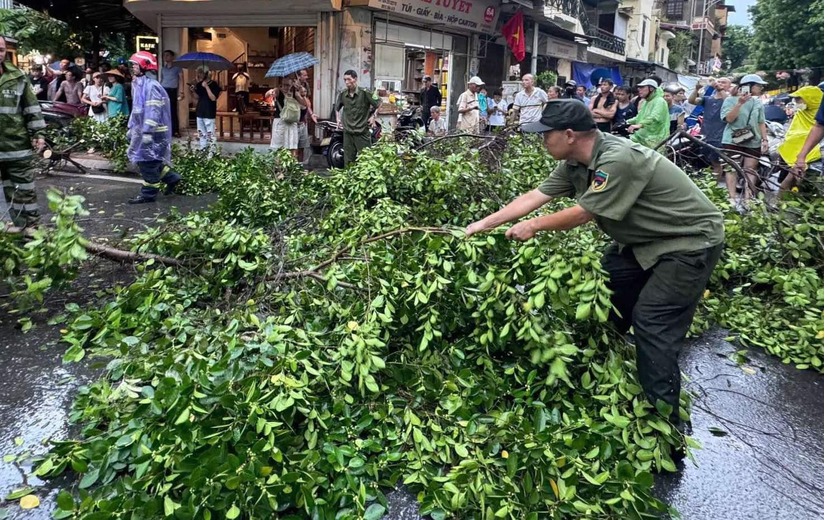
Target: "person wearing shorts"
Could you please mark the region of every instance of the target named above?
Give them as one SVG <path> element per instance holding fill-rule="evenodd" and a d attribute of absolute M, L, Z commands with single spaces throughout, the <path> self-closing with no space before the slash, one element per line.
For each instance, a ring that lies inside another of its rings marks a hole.
<path fill-rule="evenodd" d="M 747 181 L 741 199 L 737 200 L 737 188 L 738 178 L 736 172 L 729 172 L 726 179 L 731 205 L 741 213 L 747 211 L 748 201 L 754 196 L 753 189 L 759 182 L 758 175 L 759 160 L 762 153 L 767 151 L 768 140 L 764 114 L 764 106 L 759 99 L 767 83 L 757 74 L 747 74 L 740 81 L 740 89 L 737 95 L 732 95 L 724 100 L 719 116 L 727 123 L 723 133 L 722 142 L 724 149 L 742 157 L 743 170 Z"/>

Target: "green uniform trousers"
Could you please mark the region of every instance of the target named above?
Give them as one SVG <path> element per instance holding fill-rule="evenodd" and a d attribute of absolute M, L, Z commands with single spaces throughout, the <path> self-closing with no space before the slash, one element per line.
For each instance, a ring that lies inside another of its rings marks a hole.
<path fill-rule="evenodd" d="M 695 251 L 664 254 L 652 268 L 644 271 L 633 255 L 631 246 L 624 247 L 620 253 L 618 245 L 612 244 L 603 255 L 602 264 L 611 277 L 608 286 L 613 292 L 612 302 L 620 315 L 611 312 L 611 320 L 623 334 L 633 325 L 639 380 L 648 399 L 654 406 L 659 399 L 672 407 L 670 420 L 676 424 L 679 420 L 679 399 L 681 387 L 681 376 L 678 364 L 678 358 L 698 304 L 713 270 L 721 255 L 723 244 Z"/>
<path fill-rule="evenodd" d="M 9 161 L 0 161 L 0 177 L 2 181 L 5 200 L 9 207 L 9 215 L 16 226 L 23 227 L 37 224 L 39 220 L 39 213 L 35 188 L 35 171 L 31 158 Z"/>
<path fill-rule="evenodd" d="M 371 145 L 371 135 L 369 129 L 364 132 L 359 134 L 344 132 L 343 136 L 344 156 L 344 161 L 345 167 L 352 163 L 356 160 L 358 153 Z"/>

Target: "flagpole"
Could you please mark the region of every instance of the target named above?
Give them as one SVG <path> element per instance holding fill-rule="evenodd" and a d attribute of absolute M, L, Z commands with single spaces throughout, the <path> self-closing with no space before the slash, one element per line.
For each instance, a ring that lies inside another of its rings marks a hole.
<path fill-rule="evenodd" d="M 533 33 L 533 37 L 531 61 L 531 74 L 536 75 L 537 73 L 538 50 L 539 32 L 539 24 L 536 22 L 534 22 Z"/>

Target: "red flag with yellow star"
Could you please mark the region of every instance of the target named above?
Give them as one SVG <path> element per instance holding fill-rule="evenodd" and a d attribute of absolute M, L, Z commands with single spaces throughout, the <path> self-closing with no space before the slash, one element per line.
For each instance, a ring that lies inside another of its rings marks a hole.
<path fill-rule="evenodd" d="M 519 63 L 525 59 L 526 51 L 523 16 L 522 11 L 518 11 L 502 28 L 502 32 L 508 46 Z"/>

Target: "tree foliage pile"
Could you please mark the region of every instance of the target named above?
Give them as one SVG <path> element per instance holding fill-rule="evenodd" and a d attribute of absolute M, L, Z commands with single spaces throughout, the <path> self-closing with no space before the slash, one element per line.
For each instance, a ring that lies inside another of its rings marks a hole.
<path fill-rule="evenodd" d="M 94 356 L 108 360 L 106 377 L 81 390 L 70 417 L 83 429 L 77 439 L 56 443 L 35 472 L 46 478 L 73 471 L 80 477 L 75 492 L 60 492 L 58 517 L 201 518 L 379 518 L 386 510 L 385 492 L 403 483 L 418 496 L 422 512 L 438 520 L 449 516 L 494 518 L 655 517 L 668 509 L 651 495 L 654 471 L 675 471 L 670 451 L 684 440 L 646 401 L 636 378 L 633 349 L 605 323 L 611 304 L 599 258 L 607 239 L 593 225 L 520 243 L 506 241 L 500 231 L 466 240 L 460 228 L 537 185 L 553 165 L 537 144 L 514 138 L 495 160 L 463 145 L 441 159 L 388 142 L 367 150 L 355 166 L 325 178 L 307 174 L 284 154 L 241 154 L 217 168 L 186 166 L 193 182 L 215 186 L 221 198 L 209 211 L 176 217 L 133 240 L 134 250 L 167 256 L 179 265 L 151 260 L 139 266 L 139 277 L 99 309 L 76 309 L 65 337 L 67 362 Z M 698 325 L 716 319 L 734 328 L 762 324 L 767 333 L 741 332 L 744 341 L 768 337 L 786 326 L 783 321 L 733 320 L 750 297 L 785 319 L 801 309 L 821 317 L 821 291 L 805 300 L 808 267 L 822 264 L 822 250 L 795 236 L 804 232 L 821 236 L 822 201 L 782 205 L 793 214 L 793 231 L 780 222 L 780 214 L 764 214 L 764 222 L 733 216 L 727 221 L 730 245 L 715 276 Z M 790 332 L 804 348 L 775 346 L 776 352 L 821 368 L 822 348 L 814 348 L 808 323 Z M 780 298 L 797 298 L 793 312 L 780 308 Z M 772 255 L 775 251 L 788 252 L 779 266 Z M 770 276 L 757 287 L 754 276 Z"/>

